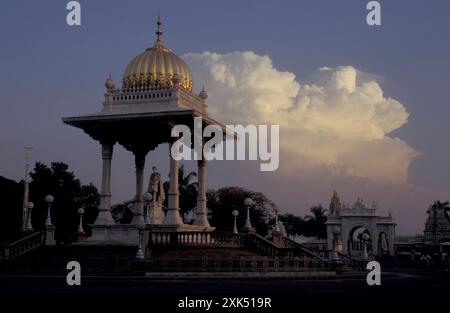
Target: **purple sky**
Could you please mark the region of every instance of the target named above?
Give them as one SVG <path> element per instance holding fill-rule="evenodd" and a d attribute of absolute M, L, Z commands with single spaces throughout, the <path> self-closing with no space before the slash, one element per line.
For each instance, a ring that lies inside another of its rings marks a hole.
<path fill-rule="evenodd" d="M 333 189 L 337 189 L 343 199 L 352 203 L 360 195 L 368 202 L 377 201 L 383 214 L 391 207 L 398 222 L 398 233 L 409 234 L 423 232 L 426 208 L 433 200 L 450 198 L 450 146 L 449 135 L 450 61 L 450 2 L 446 0 L 424 1 L 382 1 L 382 27 L 369 27 L 365 22 L 365 0 L 344 1 L 320 0 L 302 1 L 82 1 L 82 27 L 69 27 L 65 22 L 67 1 L 16 1 L 4 2 L 0 11 L 1 67 L 0 138 L 0 175 L 19 180 L 24 177 L 24 146 L 33 145 L 33 161 L 66 161 L 83 182 L 93 182 L 99 187 L 101 168 L 99 145 L 79 130 L 62 124 L 61 117 L 95 112 L 101 109 L 105 80 L 109 72 L 118 83 L 126 66 L 132 58 L 154 42 L 154 21 L 159 9 L 163 20 L 164 42 L 179 55 L 208 51 L 222 53 L 251 50 L 260 55 L 269 55 L 276 69 L 294 73 L 299 81 L 307 80 L 316 69 L 325 66 L 349 65 L 377 76 L 386 96 L 400 101 L 409 113 L 408 123 L 390 135 L 401 138 L 421 154 L 411 162 L 407 184 L 394 185 L 350 177 L 303 178 L 300 169 L 295 179 L 275 173 L 260 173 L 257 163 L 244 164 L 237 162 L 212 162 L 208 167 L 209 186 L 238 185 L 266 193 L 285 212 L 305 214 L 310 205 L 319 203 L 328 206 Z M 134 168 L 132 155 L 117 147 L 113 165 L 113 202 L 133 198 Z M 147 157 L 147 180 L 153 163 L 166 175 L 168 170 L 168 149 L 163 145 Z"/>

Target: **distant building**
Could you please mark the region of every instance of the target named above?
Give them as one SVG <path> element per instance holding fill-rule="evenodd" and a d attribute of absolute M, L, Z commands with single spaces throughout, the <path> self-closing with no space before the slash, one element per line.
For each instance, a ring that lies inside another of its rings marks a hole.
<path fill-rule="evenodd" d="M 428 217 L 425 224 L 424 237 L 425 243 L 439 243 L 443 242 L 450 241 L 450 207 L 448 202 L 441 203 L 440 201 L 437 201 L 432 204 L 427 211 Z"/>
<path fill-rule="evenodd" d="M 341 201 L 336 191 L 334 191 L 330 204 L 329 214 L 327 218 L 327 242 L 329 250 L 333 249 L 335 243 L 339 251 L 350 256 L 360 256 L 364 254 L 374 255 L 394 255 L 394 247 L 395 227 L 396 225 L 390 212 L 388 216 L 379 216 L 377 204 L 373 203 L 369 208 L 360 197 L 356 202 L 351 206 Z"/>

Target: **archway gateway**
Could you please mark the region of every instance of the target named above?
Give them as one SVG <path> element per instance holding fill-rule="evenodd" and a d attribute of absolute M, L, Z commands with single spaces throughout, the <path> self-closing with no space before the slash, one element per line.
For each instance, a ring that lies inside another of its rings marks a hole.
<path fill-rule="evenodd" d="M 332 196 L 329 213 L 327 221 L 327 245 L 329 250 L 332 250 L 335 238 L 331 230 L 335 228 L 339 230 L 338 241 L 343 243 L 342 253 L 354 256 L 364 254 L 364 247 L 369 255 L 376 255 L 387 254 L 393 257 L 394 251 L 395 223 L 391 214 L 387 216 L 379 216 L 376 203 L 373 203 L 371 207 L 366 206 L 363 200 L 359 198 L 351 207 L 343 204 L 335 191 Z"/>

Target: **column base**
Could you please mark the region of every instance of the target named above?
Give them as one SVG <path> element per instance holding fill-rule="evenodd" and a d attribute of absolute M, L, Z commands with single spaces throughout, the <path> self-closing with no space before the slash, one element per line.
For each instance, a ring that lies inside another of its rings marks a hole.
<path fill-rule="evenodd" d="M 52 226 L 46 226 L 45 232 L 45 236 L 44 245 L 47 246 L 54 246 L 56 245 L 55 234 L 55 228 L 52 224 Z"/>
<path fill-rule="evenodd" d="M 210 227 L 210 224 L 207 218 L 206 214 L 197 214 L 194 222 L 193 225 L 199 226 Z"/>
<path fill-rule="evenodd" d="M 143 215 L 141 214 L 137 215 L 134 215 L 131 222 L 131 225 L 145 225 L 145 221 Z"/>
<path fill-rule="evenodd" d="M 163 224 L 164 225 L 182 225 L 184 224 L 180 216 L 179 209 L 168 209 L 168 210 L 164 219 Z"/>
<path fill-rule="evenodd" d="M 110 226 L 115 224 L 113 219 L 112 216 L 111 211 L 110 211 L 102 210 L 104 211 L 100 211 L 96 220 L 95 221 L 94 225 L 101 226 Z"/>

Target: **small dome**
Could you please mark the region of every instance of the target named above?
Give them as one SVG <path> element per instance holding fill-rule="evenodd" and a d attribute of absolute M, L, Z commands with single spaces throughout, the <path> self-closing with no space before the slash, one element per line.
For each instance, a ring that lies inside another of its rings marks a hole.
<path fill-rule="evenodd" d="M 166 87 L 173 86 L 175 81 L 179 80 L 179 86 L 190 91 L 193 89 L 193 85 L 192 76 L 190 70 L 184 61 L 164 46 L 160 38 L 162 34 L 160 27 L 161 23 L 158 17 L 158 27 L 156 32 L 157 39 L 153 47 L 146 49 L 146 51 L 136 56 L 128 65 L 123 76 L 123 88 L 129 88 L 143 86 L 161 86 Z M 174 80 L 173 75 L 177 76 Z"/>

